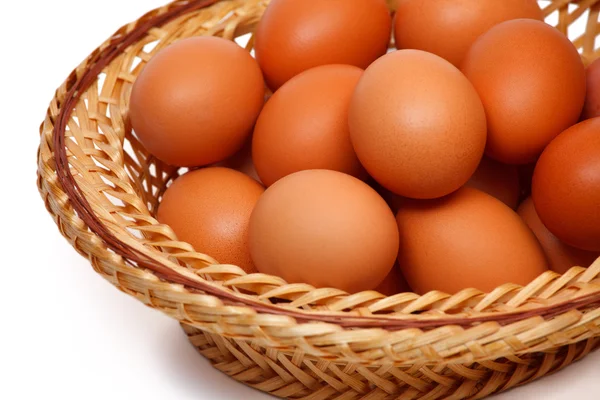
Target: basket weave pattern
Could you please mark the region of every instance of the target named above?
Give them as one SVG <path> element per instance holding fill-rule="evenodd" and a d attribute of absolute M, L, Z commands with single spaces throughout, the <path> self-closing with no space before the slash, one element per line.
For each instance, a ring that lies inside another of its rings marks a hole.
<path fill-rule="evenodd" d="M 434 291 L 423 296 L 407 293 L 387 297 L 372 291 L 349 295 L 337 289 L 317 289 L 305 284 L 289 284 L 276 277 L 259 274 L 248 275 L 234 265 L 221 265 L 209 255 L 197 253 L 189 244 L 178 241 L 170 228 L 155 221 L 154 213 L 166 187 L 183 171 L 160 163 L 145 151 L 132 133 L 128 119 L 128 101 L 134 79 L 153 54 L 178 39 L 196 35 L 211 35 L 232 39 L 252 31 L 264 11 L 267 0 L 194 0 L 173 2 L 120 29 L 76 68 L 56 92 L 41 128 L 41 141 L 38 156 L 38 184 L 41 196 L 63 235 L 92 264 L 94 270 L 122 291 L 180 321 L 194 346 L 218 369 L 240 381 L 280 397 L 320 399 L 397 399 L 480 398 L 530 381 L 559 370 L 600 347 L 600 259 L 587 269 L 575 267 L 562 276 L 549 271 L 526 287 L 506 284 L 487 294 L 470 288 L 454 295 Z M 587 63 L 598 57 L 595 40 L 599 33 L 600 0 L 558 1 L 544 2 L 546 15 L 557 15 L 557 27 L 564 32 L 589 9 L 586 31 L 581 35 L 569 35 Z"/>

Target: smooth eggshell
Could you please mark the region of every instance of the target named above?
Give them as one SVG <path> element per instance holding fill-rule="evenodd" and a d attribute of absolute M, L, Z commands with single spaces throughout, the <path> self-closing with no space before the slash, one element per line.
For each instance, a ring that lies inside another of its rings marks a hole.
<path fill-rule="evenodd" d="M 594 118 L 575 125 L 558 136 L 543 152 L 535 168 L 532 186 L 532 197 L 537 212 L 541 220 L 548 229 L 562 241 L 574 247 L 590 251 L 600 251 L 600 118 Z"/>
<path fill-rule="evenodd" d="M 146 149 L 157 158 L 171 165 L 191 167 L 207 165 L 226 159 L 238 151 L 251 133 L 264 101 L 264 83 L 259 66 L 249 53 L 235 43 L 224 39 L 213 37 L 194 37 L 178 41 L 157 53 L 142 70 L 133 86 L 130 105 L 130 118 L 134 131 Z"/>
<path fill-rule="evenodd" d="M 516 209 L 519 203 L 520 195 L 520 185 L 519 172 L 517 167 L 500 163 L 487 157 L 484 157 L 475 173 L 467 183 L 467 186 L 483 191 L 500 200 L 512 209 Z"/>
<path fill-rule="evenodd" d="M 545 227 L 539 218 L 535 209 L 532 199 L 528 198 L 519 206 L 518 213 L 530 228 L 536 236 L 542 247 L 548 260 L 550 269 L 558 273 L 562 274 L 566 272 L 573 266 L 588 267 L 600 256 L 600 252 L 590 252 L 578 249 L 568 245 L 562 242 Z"/>
<path fill-rule="evenodd" d="M 339 171 L 361 178 L 366 177 L 366 173 L 358 160 L 351 143 L 348 125 L 348 111 L 352 94 L 363 72 L 360 68 L 347 65 L 327 65 L 308 70 L 296 76 L 286 83 L 269 99 L 259 117 L 254 132 L 252 146 L 253 157 L 257 171 L 263 183 L 267 186 L 292 173 L 308 169 L 327 169 Z"/>
<path fill-rule="evenodd" d="M 398 0 L 394 26 L 395 39 L 397 48 L 402 49 L 419 49 L 439 55 L 459 67 L 470 46 L 478 37 L 499 23 L 509 20 L 520 18 L 527 18 L 543 20 L 543 14 L 536 0 Z"/>
<path fill-rule="evenodd" d="M 209 255 L 221 263 L 237 265 L 249 273 L 256 272 L 250 256 L 248 241 L 248 229 L 250 217 L 253 209 L 264 189 L 258 182 L 240 172 L 226 168 L 214 167 L 192 171 L 178 178 L 166 191 L 158 209 L 157 217 L 160 222 L 169 225 L 180 240 L 190 243 L 196 251 Z"/>
<path fill-rule="evenodd" d="M 598 117 L 600 117 L 600 59 L 597 59 L 587 67 L 586 71 L 587 89 L 586 99 L 582 115 L 582 120 Z"/>
<path fill-rule="evenodd" d="M 375 62 L 366 70 L 358 84 L 351 103 L 349 117 L 351 139 L 358 158 L 369 174 L 383 186 L 396 194 L 407 197 L 424 199 L 440 197 L 455 191 L 467 182 L 476 170 L 484 152 L 486 137 L 486 121 L 483 106 L 476 92 L 468 80 L 451 64 L 438 56 L 418 50 L 400 50 L 386 55 Z"/>
<path fill-rule="evenodd" d="M 479 37 L 468 52 L 462 65 L 462 70 L 476 88 L 483 102 L 486 112 L 489 132 L 486 154 L 492 158 L 508 164 L 525 164 L 534 161 L 548 144 L 561 132 L 578 121 L 584 103 L 586 88 L 585 70 L 577 49 L 561 32 L 543 22 L 527 19 L 520 19 L 500 23 Z"/>
<path fill-rule="evenodd" d="M 397 215 L 401 243 L 398 260 L 404 276 L 412 289 L 421 294 L 434 290 L 438 290 L 452 294 L 468 288 L 474 288 L 488 292 L 505 283 L 525 285 L 547 270 L 547 263 L 540 245 L 531 231 L 518 215 L 502 202 L 483 192 L 472 188 L 465 187 L 450 195 L 433 201 L 405 201 Z"/>
<path fill-rule="evenodd" d="M 316 287 L 333 287 L 352 293 L 375 288 L 380 284 L 394 266 L 398 248 L 398 233 L 393 214 L 383 199 L 365 183 L 351 176 L 339 172 L 327 170 L 306 170 L 286 176 L 267 189 L 255 208 L 250 221 L 250 247 L 252 258 L 258 270 L 263 273 L 279 276 L 291 283 L 307 283 Z"/>
<path fill-rule="evenodd" d="M 301 72 L 317 66 L 331 64 L 345 64 L 357 66 L 363 69 L 386 52 L 390 40 L 391 24 L 390 13 L 384 0 L 272 0 L 267 8 L 255 32 L 255 53 L 269 87 L 274 91 L 287 81 Z"/>

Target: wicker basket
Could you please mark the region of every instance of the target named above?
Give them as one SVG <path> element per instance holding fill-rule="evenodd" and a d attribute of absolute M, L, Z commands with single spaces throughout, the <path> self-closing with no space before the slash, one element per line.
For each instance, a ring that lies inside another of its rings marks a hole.
<path fill-rule="evenodd" d="M 335 289 L 316 289 L 304 284 L 289 284 L 276 277 L 259 274 L 246 275 L 238 266 L 220 265 L 210 256 L 196 253 L 189 244 L 178 241 L 170 228 L 157 222 L 153 216 L 164 188 L 181 172 L 152 158 L 133 136 L 128 121 L 128 98 L 136 75 L 153 54 L 175 40 L 194 35 L 215 35 L 230 39 L 251 32 L 264 11 L 266 1 L 224 0 L 175 1 L 120 29 L 73 71 L 56 93 L 41 129 L 41 142 L 38 155 L 38 183 L 41 196 L 62 233 L 79 253 L 86 257 L 98 273 L 121 290 L 180 321 L 194 346 L 219 370 L 248 385 L 279 397 L 321 399 L 450 399 L 479 398 L 520 385 L 557 371 L 600 347 L 600 259 L 587 269 L 575 267 L 562 276 L 549 271 L 526 287 L 506 284 L 487 294 L 469 288 L 453 296 L 434 291 L 423 296 L 407 293 L 387 297 L 372 291 L 350 295 Z M 573 40 L 587 61 L 595 60 L 600 0 L 557 0 L 544 2 L 546 15 L 558 13 L 558 28 L 566 33 L 569 25 L 590 9 L 586 32 Z"/>

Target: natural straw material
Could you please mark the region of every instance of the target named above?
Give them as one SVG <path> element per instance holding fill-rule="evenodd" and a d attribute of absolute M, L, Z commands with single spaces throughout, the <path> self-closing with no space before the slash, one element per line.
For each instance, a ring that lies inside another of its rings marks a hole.
<path fill-rule="evenodd" d="M 600 346 L 600 259 L 587 269 L 575 267 L 562 276 L 548 271 L 525 288 L 507 283 L 488 294 L 471 289 L 452 295 L 434 292 L 421 296 L 409 293 L 388 297 L 372 291 L 349 295 L 336 289 L 316 289 L 304 284 L 288 284 L 276 277 L 259 274 L 246 275 L 239 267 L 219 264 L 210 255 L 198 254 L 189 244 L 178 241 L 170 228 L 157 222 L 153 216 L 164 189 L 183 171 L 163 164 L 149 155 L 135 138 L 128 121 L 128 103 L 132 84 L 143 66 L 158 51 L 178 39 L 196 35 L 212 35 L 231 39 L 253 31 L 268 1 L 250 0 L 195 0 L 173 2 L 120 29 L 76 68 L 55 94 L 42 127 L 38 161 L 38 187 L 48 209 L 62 233 L 79 253 L 88 258 L 96 271 L 121 290 L 180 321 L 196 347 L 222 371 L 247 384 L 281 397 L 321 399 L 396 399 L 479 398 L 536 379 L 570 364 Z M 569 33 L 587 63 L 596 58 L 600 0 L 555 0 L 545 7 L 545 14 L 558 21 L 557 28 L 566 33 L 571 24 L 590 10 L 584 35 Z"/>

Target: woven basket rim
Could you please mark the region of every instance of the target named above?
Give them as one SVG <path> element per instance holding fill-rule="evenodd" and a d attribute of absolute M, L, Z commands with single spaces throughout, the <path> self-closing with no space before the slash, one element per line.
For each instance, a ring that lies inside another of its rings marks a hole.
<path fill-rule="evenodd" d="M 244 295 L 205 280 L 195 274 L 186 274 L 149 257 L 142 252 L 117 238 L 94 212 L 71 172 L 65 141 L 65 130 L 73 109 L 81 96 L 107 65 L 131 44 L 141 39 L 151 28 L 160 26 L 183 14 L 207 7 L 219 2 L 218 0 L 174 1 L 169 7 L 160 8 L 141 17 L 136 23 L 124 26 L 102 47 L 96 49 L 84 63 L 70 75 L 66 82 L 67 95 L 59 104 L 60 109 L 56 117 L 49 108 L 48 115 L 53 125 L 53 137 L 55 153 L 55 168 L 58 180 L 73 208 L 97 238 L 116 254 L 136 265 L 152 272 L 158 278 L 182 285 L 191 293 L 202 293 L 219 298 L 225 305 L 248 308 L 257 313 L 290 317 L 299 323 L 318 322 L 335 325 L 345 328 L 383 328 L 389 331 L 412 328 L 425 330 L 448 326 L 471 326 L 490 321 L 503 325 L 508 325 L 533 317 L 548 319 L 576 310 L 596 309 L 600 307 L 600 284 L 596 282 L 600 274 L 600 258 L 586 270 L 575 267 L 562 276 L 552 272 L 547 272 L 529 285 L 523 288 L 512 285 L 503 285 L 487 295 L 469 288 L 454 295 L 436 292 L 414 297 L 414 301 L 433 297 L 459 303 L 461 299 L 473 297 L 475 292 L 483 303 L 496 300 L 510 292 L 524 300 L 533 299 L 526 308 L 516 307 L 507 311 L 489 311 L 470 316 L 446 314 L 442 315 L 357 315 L 356 310 L 347 311 L 343 309 L 336 311 L 312 309 L 308 311 L 290 308 L 283 305 L 265 303 L 256 296 Z M 553 293 L 569 285 L 578 287 L 573 295 L 564 297 L 549 305 L 542 302 L 537 303 L 535 294 L 546 288 L 546 293 Z M 356 294 L 339 295 L 340 299 L 366 296 L 373 299 L 373 291 Z M 47 168 L 49 164 L 40 158 L 40 168 Z M 379 296 L 374 298 L 385 301 L 385 297 Z"/>

